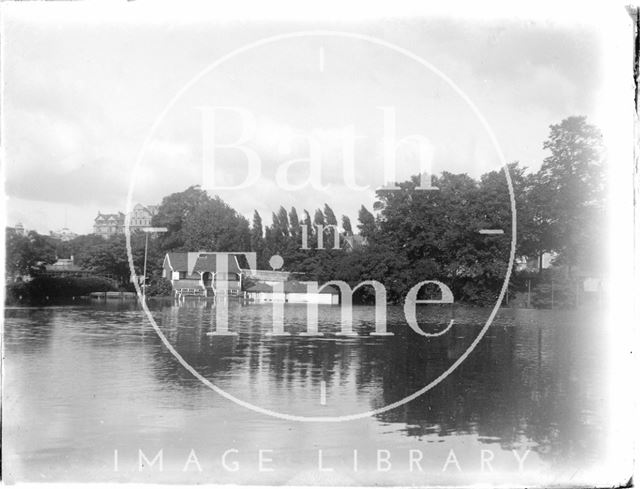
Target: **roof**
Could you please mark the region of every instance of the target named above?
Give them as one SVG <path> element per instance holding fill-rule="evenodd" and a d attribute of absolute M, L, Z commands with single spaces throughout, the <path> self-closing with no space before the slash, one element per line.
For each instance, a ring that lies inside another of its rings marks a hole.
<path fill-rule="evenodd" d="M 243 269 L 243 272 L 248 276 L 257 280 L 282 282 L 287 281 L 292 274 L 292 272 L 283 271 L 263 270 L 259 270 Z"/>
<path fill-rule="evenodd" d="M 266 284 L 262 283 L 259 283 L 255 285 L 248 288 L 247 289 L 248 292 L 256 292 L 254 293 L 263 292 L 272 292 L 273 290 L 274 289 L 270 286 Z"/>
<path fill-rule="evenodd" d="M 157 213 L 159 206 L 157 205 L 146 205 L 139 203 L 137 203 L 133 208 L 134 211 L 144 210 L 145 211 L 149 214 L 154 215 Z"/>
<path fill-rule="evenodd" d="M 107 221 L 111 220 L 111 221 L 115 220 L 117 221 L 124 220 L 125 215 L 121 212 L 120 212 L 113 214 L 103 214 L 99 212 L 96 218 L 95 219 L 96 222 L 101 221 Z"/>
<path fill-rule="evenodd" d="M 217 254 L 201 254 L 198 258 L 196 262 L 194 267 L 193 272 L 203 272 L 201 271 L 214 272 L 214 274 L 217 270 Z M 234 255 L 227 255 L 227 272 L 232 273 L 241 273 L 241 269 L 239 267 L 236 259 Z"/>
<path fill-rule="evenodd" d="M 211 272 L 215 273 L 217 269 L 217 256 L 223 253 L 204 252 L 202 253 L 194 252 L 174 252 L 166 254 L 166 258 L 168 258 L 170 266 L 174 272 L 186 272 L 190 275 L 201 272 Z M 234 255 L 228 255 L 227 270 L 230 273 L 240 273 L 242 272 Z M 197 258 L 193 260 L 195 254 Z M 189 270 L 191 262 L 192 268 Z"/>
<path fill-rule="evenodd" d="M 187 257 L 187 253 L 179 253 L 175 252 L 173 253 L 167 253 L 166 258 L 168 258 L 171 268 L 175 271 L 187 271 L 188 265 Z"/>

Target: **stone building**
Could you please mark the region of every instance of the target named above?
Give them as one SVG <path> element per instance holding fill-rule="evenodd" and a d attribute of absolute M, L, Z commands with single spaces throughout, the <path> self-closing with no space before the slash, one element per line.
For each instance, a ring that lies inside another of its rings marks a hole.
<path fill-rule="evenodd" d="M 94 234 L 107 238 L 111 236 L 124 233 L 125 221 L 126 215 L 121 212 L 113 214 L 104 214 L 98 211 L 98 215 L 94 221 Z M 129 223 L 131 231 L 141 230 L 146 227 L 150 227 L 152 223 L 152 219 L 157 213 L 158 209 L 158 205 L 149 205 L 145 206 L 138 203 L 132 210 Z"/>
<path fill-rule="evenodd" d="M 102 236 L 104 239 L 114 235 L 124 233 L 124 225 L 125 215 L 121 212 L 113 214 L 103 214 L 99 211 L 97 216 L 94 221 L 94 234 Z"/>
<path fill-rule="evenodd" d="M 149 205 L 145 206 L 138 203 L 133 209 L 131 216 L 130 227 L 132 231 L 137 230 L 141 230 L 146 227 L 150 227 L 152 224 L 152 219 L 157 213 L 159 206 L 155 205 Z"/>

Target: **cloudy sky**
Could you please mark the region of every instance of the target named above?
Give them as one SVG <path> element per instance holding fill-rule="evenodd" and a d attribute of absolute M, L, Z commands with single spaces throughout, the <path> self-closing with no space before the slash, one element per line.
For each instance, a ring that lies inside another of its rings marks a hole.
<path fill-rule="evenodd" d="M 8 225 L 21 223 L 44 234 L 67 225 L 75 232 L 90 233 L 96 213 L 123 211 L 138 159 L 133 194 L 134 203 L 158 204 L 164 196 L 195 184 L 212 187 L 203 177 L 203 168 L 214 165 L 218 181 L 235 187 L 249 176 L 245 155 L 237 149 L 216 149 L 214 162 L 204 148 L 234 142 L 246 131 L 247 147 L 259 157 L 260 171 L 248 189 L 212 189 L 247 217 L 257 208 L 268 223 L 270 213 L 281 205 L 312 210 L 328 202 L 337 214 L 355 216 L 361 203 L 371 207 L 375 188 L 383 183 L 384 106 L 395 110 L 397 139 L 418 134 L 431 143 L 434 171 L 466 172 L 474 177 L 500 167 L 500 159 L 481 121 L 444 75 L 472 101 L 495 135 L 506 158 L 537 170 L 546 154 L 541 147 L 551 125 L 570 115 L 584 115 L 598 125 L 602 89 L 600 39 L 596 30 L 586 25 L 524 20 L 459 20 L 446 16 L 373 19 L 337 22 L 222 20 L 135 15 L 110 18 L 88 13 L 85 9 L 68 4 L 37 17 L 17 6 L 3 10 L 4 97 L 3 126 Z M 276 174 L 284 172 L 291 185 L 303 184 L 309 175 L 310 139 L 320 149 L 313 154 L 322 189 L 309 185 L 299 190 L 286 190 L 276 183 Z M 407 144 L 397 149 L 397 175 L 400 180 L 418 172 L 417 147 Z M 356 139 L 353 147 L 355 190 L 345 185 L 344 128 L 351 126 Z M 233 51 L 271 37 L 301 31 L 317 31 L 314 35 L 278 38 L 244 50 L 216 65 L 216 61 Z M 203 113 L 211 114 L 214 107 L 234 107 L 216 111 L 214 131 L 203 131 Z M 318 30 L 348 32 L 356 37 L 317 34 Z M 239 108 L 254 119 L 255 128 L 239 116 Z"/>

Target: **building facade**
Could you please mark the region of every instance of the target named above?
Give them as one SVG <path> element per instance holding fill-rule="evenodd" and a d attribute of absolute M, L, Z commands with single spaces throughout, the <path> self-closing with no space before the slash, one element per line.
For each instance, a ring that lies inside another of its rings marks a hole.
<path fill-rule="evenodd" d="M 279 284 L 276 282 L 262 282 L 247 288 L 246 295 L 248 299 L 259 303 L 266 302 L 308 303 L 317 304 L 338 305 L 340 301 L 337 290 L 332 286 L 328 286 L 317 292 L 310 292 L 305 284 L 297 281 L 286 281 Z"/>
<path fill-rule="evenodd" d="M 235 255 L 227 255 L 227 271 L 218 270 L 217 256 L 226 254 L 211 252 L 174 252 L 166 254 L 163 265 L 163 277 L 171 281 L 175 296 L 189 295 L 194 296 L 211 297 L 217 295 L 230 295 L 241 296 L 243 274 Z"/>
<path fill-rule="evenodd" d="M 172 283 L 174 297 L 184 297 L 188 296 L 201 297 L 230 296 L 243 297 L 258 303 L 271 302 L 309 303 L 335 305 L 340 303 L 338 291 L 332 286 L 328 286 L 317 292 L 310 292 L 306 284 L 292 279 L 294 273 L 273 271 L 244 269 L 240 267 L 237 255 L 224 253 L 208 252 L 172 252 L 165 255 L 162 276 Z M 219 270 L 218 256 L 226 256 L 226 271 Z M 246 281 L 247 287 L 242 286 Z"/>
<path fill-rule="evenodd" d="M 67 228 L 65 227 L 60 230 L 56 231 L 50 231 L 50 236 L 53 238 L 58 239 L 61 241 L 69 241 L 77 237 L 78 235 L 79 234 L 73 232 Z"/>
<path fill-rule="evenodd" d="M 131 214 L 131 219 L 129 224 L 132 231 L 137 230 L 141 230 L 147 227 L 151 227 L 152 223 L 152 219 L 157 213 L 159 206 L 155 205 L 149 205 L 145 206 L 141 204 L 136 204 Z"/>
<path fill-rule="evenodd" d="M 22 223 L 17 223 L 14 229 L 17 235 L 18 234 L 20 236 L 26 236 L 27 234 L 25 229 Z"/>
<path fill-rule="evenodd" d="M 126 214 L 120 212 L 113 214 L 104 214 L 98 211 L 98 215 L 94 221 L 94 234 L 107 238 L 111 236 L 124 233 Z M 152 219 L 157 213 L 158 209 L 158 205 L 149 205 L 145 206 L 138 203 L 133 209 L 131 213 L 129 226 L 131 231 L 141 230 L 152 225 Z"/>
<path fill-rule="evenodd" d="M 124 225 L 125 215 L 121 212 L 113 214 L 103 214 L 100 211 L 94 221 L 94 234 L 102 236 L 104 239 L 114 235 L 120 234 L 124 232 Z"/>
<path fill-rule="evenodd" d="M 27 231 L 24 227 L 22 223 L 18 223 L 13 227 L 7 226 L 7 230 L 14 233 L 15 235 L 22 236 L 27 236 Z"/>

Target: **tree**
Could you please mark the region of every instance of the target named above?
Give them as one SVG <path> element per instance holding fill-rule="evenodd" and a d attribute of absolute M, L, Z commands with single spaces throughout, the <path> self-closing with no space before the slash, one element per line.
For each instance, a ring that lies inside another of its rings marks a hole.
<path fill-rule="evenodd" d="M 558 262 L 568 265 L 569 269 L 578 264 L 587 264 L 601 255 L 599 248 L 593 241 L 603 234 L 600 230 L 604 224 L 604 199 L 605 195 L 604 174 L 602 164 L 602 135 L 595 126 L 588 124 L 584 116 L 573 116 L 565 119 L 559 124 L 551 125 L 549 138 L 543 143 L 543 148 L 550 152 L 538 173 L 533 193 L 540 208 L 540 225 L 548 228 L 542 247 L 546 250 L 553 250 L 559 252 Z"/>
<path fill-rule="evenodd" d="M 300 221 L 295 207 L 292 207 L 289 213 L 289 224 L 291 236 L 297 240 L 299 239 L 301 231 Z"/>
<path fill-rule="evenodd" d="M 184 247 L 188 250 L 221 251 L 246 251 L 250 249 L 251 237 L 248 221 L 217 196 L 201 204 L 185 217 L 183 226 L 184 240 Z"/>
<path fill-rule="evenodd" d="M 510 220 L 509 196 L 506 188 L 495 187 L 494 177 L 486 179 L 491 183 L 483 192 L 479 183 L 467 175 L 444 172 L 434 179 L 434 185 L 440 189 L 436 192 L 416 190 L 420 183 L 417 175 L 408 181 L 398 183 L 399 189 L 394 191 L 381 190 L 377 192 L 376 208 L 379 212 L 378 220 L 363 207 L 360 212 L 361 230 L 370 242 L 367 252 L 375 253 L 379 262 L 388 264 L 388 283 L 396 298 L 403 296 L 414 283 L 430 279 L 440 280 L 448 285 L 457 299 L 480 304 L 492 303 L 495 299 L 508 262 L 508 241 L 505 236 L 487 237 L 477 232 L 485 226 L 509 228 Z"/>
<path fill-rule="evenodd" d="M 126 284 L 130 283 L 131 271 L 127 251 L 125 234 L 118 234 L 96 243 L 88 249 L 76 261 L 79 266 L 98 273 L 110 275 L 120 282 Z M 131 235 L 131 247 L 135 273 L 140 276 L 143 272 L 145 240 L 144 233 L 134 231 Z M 149 239 L 148 270 L 152 270 L 160 267 L 162 254 L 156 239 Z"/>
<path fill-rule="evenodd" d="M 348 216 L 344 215 L 342 217 L 342 224 L 343 232 L 348 236 L 352 236 L 353 234 L 351 222 Z"/>
<path fill-rule="evenodd" d="M 270 253 L 282 253 L 287 243 L 289 234 L 289 226 L 287 213 L 285 209 L 281 206 L 276 214 L 274 211 L 272 214 L 272 223 L 271 227 L 269 249 Z"/>
<path fill-rule="evenodd" d="M 371 212 L 366 209 L 364 205 L 362 205 L 359 211 L 358 218 L 359 223 L 358 226 L 359 231 L 362 236 L 367 239 L 370 240 L 374 239 L 377 229 L 375 218 Z"/>
<path fill-rule="evenodd" d="M 324 219 L 326 224 L 329 225 L 337 225 L 337 220 L 335 214 L 329 205 L 325 203 L 324 206 Z"/>
<path fill-rule="evenodd" d="M 76 264 L 79 264 L 85 261 L 88 256 L 92 253 L 92 249 L 95 247 L 105 243 L 106 239 L 99 235 L 91 234 L 87 235 L 80 235 L 66 243 L 65 258 L 70 258 L 72 255 Z M 58 257 L 64 257 L 60 253 Z"/>
<path fill-rule="evenodd" d="M 290 235 L 290 226 L 288 216 L 286 209 L 282 206 L 280 206 L 277 216 L 278 216 L 278 224 L 280 232 L 282 236 L 286 237 Z"/>
<path fill-rule="evenodd" d="M 252 251 L 258 251 L 262 248 L 264 243 L 262 220 L 260 215 L 257 210 L 254 210 L 253 219 L 251 230 L 251 247 Z"/>
<path fill-rule="evenodd" d="M 307 243 L 310 248 L 314 249 L 317 243 L 316 229 L 313 223 L 310 215 L 308 211 L 304 208 L 303 214 L 304 216 L 302 220 L 301 225 L 306 227 L 307 237 Z M 302 234 L 302 228 L 301 231 Z"/>
<path fill-rule="evenodd" d="M 267 226 L 265 229 L 265 237 L 264 241 L 265 245 L 263 256 L 265 260 L 261 262 L 263 267 L 267 262 L 269 257 L 278 252 L 275 243 L 273 235 L 273 231 L 271 227 Z"/>
<path fill-rule="evenodd" d="M 549 207 L 552 197 L 553 190 L 542 183 L 540 172 L 525 176 L 525 184 L 526 190 L 524 199 L 525 205 L 518 207 L 518 254 L 529 258 L 534 257 L 538 259 L 538 270 L 541 271 L 543 253 L 554 251 L 556 238 L 553 233 L 549 211 Z"/>
<path fill-rule="evenodd" d="M 303 224 L 307 226 L 307 229 L 310 234 L 313 230 L 312 227 L 312 221 L 309 213 L 305 208 L 304 213 L 304 215 Z"/>
<path fill-rule="evenodd" d="M 5 263 L 7 275 L 11 276 L 18 274 L 31 274 L 42 269 L 46 264 L 50 264 L 56 262 L 56 247 L 45 238 L 34 231 L 29 232 L 27 236 L 22 236 L 16 233 L 12 230 L 6 230 L 6 250 Z"/>
<path fill-rule="evenodd" d="M 273 238 L 277 235 L 282 236 L 282 232 L 281 231 L 282 227 L 279 222 L 279 217 L 277 216 L 279 215 L 274 212 L 272 212 L 272 223 L 270 227 L 272 233 L 271 233 Z"/>
<path fill-rule="evenodd" d="M 304 209 L 303 214 L 304 216 L 301 222 L 301 225 L 306 227 L 307 233 L 308 238 L 311 240 L 315 235 L 315 230 L 311 217 L 309 213 L 306 209 Z"/>
<path fill-rule="evenodd" d="M 533 176 L 526 173 L 526 168 L 521 166 L 516 161 L 507 165 L 514 194 L 517 219 L 517 242 L 516 256 L 532 256 L 536 257 L 544 251 L 540 247 L 540 239 L 541 228 L 536 224 L 535 215 L 535 206 L 531 199 L 531 190 L 534 183 Z M 492 171 L 482 175 L 479 184 L 479 198 L 478 205 L 479 217 L 479 228 L 498 229 L 503 229 L 506 235 L 510 235 L 512 214 L 510 196 L 504 169 Z"/>
<path fill-rule="evenodd" d="M 152 225 L 158 227 L 168 227 L 168 232 L 163 234 L 160 238 L 161 247 L 165 251 L 186 250 L 185 245 L 185 241 L 186 237 L 183 228 L 187 218 L 192 214 L 201 206 L 210 201 L 210 199 L 206 192 L 198 186 L 192 186 L 182 192 L 175 193 L 163 198 L 157 214 L 153 218 Z"/>
<path fill-rule="evenodd" d="M 314 225 L 326 225 L 325 218 L 323 213 L 320 209 L 316 209 L 314 216 Z"/>
<path fill-rule="evenodd" d="M 251 251 L 256 252 L 258 262 L 261 267 L 264 262 L 264 253 L 266 245 L 264 236 L 263 231 L 262 219 L 260 215 L 257 210 L 254 210 L 252 226 L 251 228 L 250 241 Z"/>

